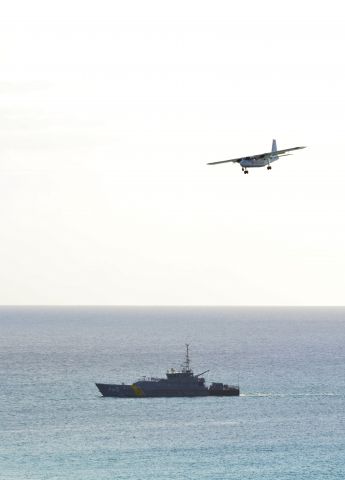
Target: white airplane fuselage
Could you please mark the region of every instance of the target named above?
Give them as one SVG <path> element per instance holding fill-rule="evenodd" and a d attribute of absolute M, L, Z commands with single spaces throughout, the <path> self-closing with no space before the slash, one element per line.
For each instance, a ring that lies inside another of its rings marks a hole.
<path fill-rule="evenodd" d="M 246 169 L 248 168 L 263 167 L 279 159 L 279 157 L 275 155 L 269 155 L 263 158 L 247 157 L 246 157 L 242 159 L 239 163 L 240 163 L 241 167 Z"/>

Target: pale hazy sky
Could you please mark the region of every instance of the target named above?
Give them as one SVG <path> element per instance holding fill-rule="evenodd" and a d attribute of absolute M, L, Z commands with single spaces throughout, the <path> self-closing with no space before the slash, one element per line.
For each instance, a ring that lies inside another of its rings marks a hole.
<path fill-rule="evenodd" d="M 0 3 L 0 206 L 1 223 L 0 258 L 0 304 L 270 304 L 303 305 L 344 304 L 345 276 L 345 16 L 343 2 L 274 1 L 161 1 L 14 0 Z M 244 175 L 238 165 L 205 166 L 207 162 L 268 151 L 273 137 L 280 148 L 305 145 L 309 147 L 274 164 L 271 172 L 261 168 Z"/>

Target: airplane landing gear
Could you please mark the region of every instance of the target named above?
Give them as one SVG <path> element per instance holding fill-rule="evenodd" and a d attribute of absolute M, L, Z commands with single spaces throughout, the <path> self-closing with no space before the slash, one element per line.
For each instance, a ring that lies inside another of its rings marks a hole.
<path fill-rule="evenodd" d="M 244 169 L 243 172 L 244 170 L 244 174 L 248 174 L 249 173 L 248 170 Z"/>
<path fill-rule="evenodd" d="M 267 167 L 267 170 L 271 170 L 272 168 L 269 164 Z"/>

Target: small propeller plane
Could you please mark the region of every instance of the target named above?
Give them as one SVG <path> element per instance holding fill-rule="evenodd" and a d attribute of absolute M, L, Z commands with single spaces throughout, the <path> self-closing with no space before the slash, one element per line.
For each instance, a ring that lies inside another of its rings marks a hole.
<path fill-rule="evenodd" d="M 240 164 L 244 173 L 244 174 L 248 174 L 248 168 L 261 167 L 267 166 L 267 170 L 271 170 L 271 163 L 277 160 L 282 156 L 287 156 L 292 154 L 288 152 L 305 148 L 304 146 L 289 148 L 282 150 L 277 150 L 277 146 L 275 138 L 273 139 L 272 144 L 272 148 L 271 152 L 264 153 L 250 156 L 227 160 L 212 162 L 208 163 L 208 165 L 212 165 L 231 162 Z"/>

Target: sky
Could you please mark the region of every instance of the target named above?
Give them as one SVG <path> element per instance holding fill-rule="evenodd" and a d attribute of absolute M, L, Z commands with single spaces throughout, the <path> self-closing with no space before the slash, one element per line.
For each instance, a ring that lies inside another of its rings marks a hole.
<path fill-rule="evenodd" d="M 0 305 L 344 305 L 345 277 L 345 86 L 345 11 L 342 2 L 272 1 L 143 1 L 15 0 L 1 2 L 0 29 Z M 245 176 L 237 164 L 206 166 L 208 162 L 269 151 L 274 137 L 279 148 L 308 146 L 273 164 L 272 170 L 253 169 Z"/>

